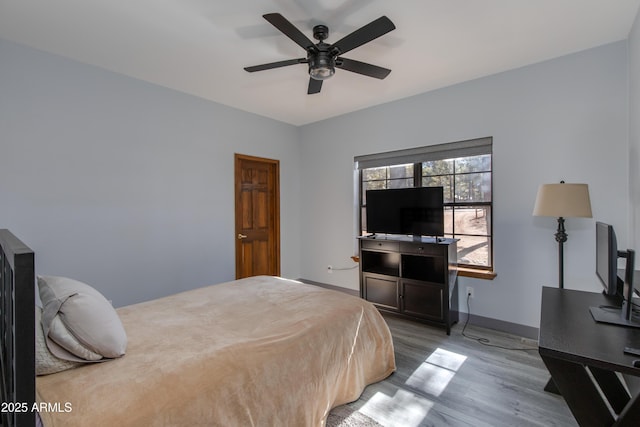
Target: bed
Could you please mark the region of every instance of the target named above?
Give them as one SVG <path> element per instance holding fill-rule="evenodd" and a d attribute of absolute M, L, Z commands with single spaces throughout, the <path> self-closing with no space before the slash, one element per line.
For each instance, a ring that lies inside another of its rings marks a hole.
<path fill-rule="evenodd" d="M 2 278 L 3 335 L 2 340 L 3 402 L 12 401 L 42 409 L 39 414 L 45 427 L 100 425 L 163 426 L 168 425 L 323 426 L 331 408 L 357 399 L 366 385 L 382 380 L 395 370 L 393 347 L 388 327 L 376 309 L 368 302 L 346 294 L 281 278 L 262 276 L 219 284 L 117 309 L 128 338 L 126 355 L 103 363 L 95 363 L 36 378 L 34 368 L 34 274 L 33 252 L 6 230 L 0 230 L 3 269 Z M 34 425 L 36 414 L 30 409 L 23 412 L 3 413 L 6 425 Z M 14 306 L 13 317 L 5 315 L 7 305 Z M 10 363 L 5 363 L 5 351 L 12 354 Z M 10 337 L 4 332 L 12 328 L 17 332 Z"/>

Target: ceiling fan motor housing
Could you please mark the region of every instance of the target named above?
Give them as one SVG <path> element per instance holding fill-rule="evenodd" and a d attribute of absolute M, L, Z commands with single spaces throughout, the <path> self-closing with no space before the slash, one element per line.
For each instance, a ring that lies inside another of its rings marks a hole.
<path fill-rule="evenodd" d="M 323 25 L 317 25 L 313 27 L 313 33 L 314 37 L 322 42 L 323 40 L 327 39 L 329 34 L 329 30 L 327 26 Z"/>

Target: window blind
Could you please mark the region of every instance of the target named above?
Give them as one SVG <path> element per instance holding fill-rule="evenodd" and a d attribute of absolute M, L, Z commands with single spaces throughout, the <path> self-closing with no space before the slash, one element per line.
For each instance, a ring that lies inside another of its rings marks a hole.
<path fill-rule="evenodd" d="M 378 167 L 438 160 L 487 154 L 492 154 L 492 137 L 480 138 L 428 146 L 367 155 L 358 156 L 354 157 L 356 169 L 364 169 Z"/>

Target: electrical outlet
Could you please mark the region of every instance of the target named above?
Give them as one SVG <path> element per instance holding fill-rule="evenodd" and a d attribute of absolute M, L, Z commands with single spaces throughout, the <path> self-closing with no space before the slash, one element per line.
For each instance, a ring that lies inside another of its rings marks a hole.
<path fill-rule="evenodd" d="M 333 269 L 332 265 L 328 265 L 327 270 L 328 273 L 331 274 L 333 270 Z"/>
<path fill-rule="evenodd" d="M 467 286 L 467 296 L 470 298 L 474 298 L 474 288 L 469 286 L 468 288 Z"/>

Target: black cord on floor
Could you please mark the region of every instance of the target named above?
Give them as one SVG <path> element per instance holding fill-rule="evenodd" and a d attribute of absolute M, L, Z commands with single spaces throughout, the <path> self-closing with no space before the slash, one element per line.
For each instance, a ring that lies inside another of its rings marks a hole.
<path fill-rule="evenodd" d="M 533 350 L 537 351 L 537 348 L 532 348 L 524 347 L 520 348 L 516 347 L 507 347 L 495 344 L 492 344 L 490 340 L 486 338 L 469 335 L 465 333 L 465 331 L 469 322 L 471 314 L 470 305 L 470 296 L 468 293 L 467 298 L 467 317 L 464 324 L 462 332 L 462 336 L 466 338 L 474 340 L 483 345 L 507 350 L 516 351 L 529 351 Z"/>

